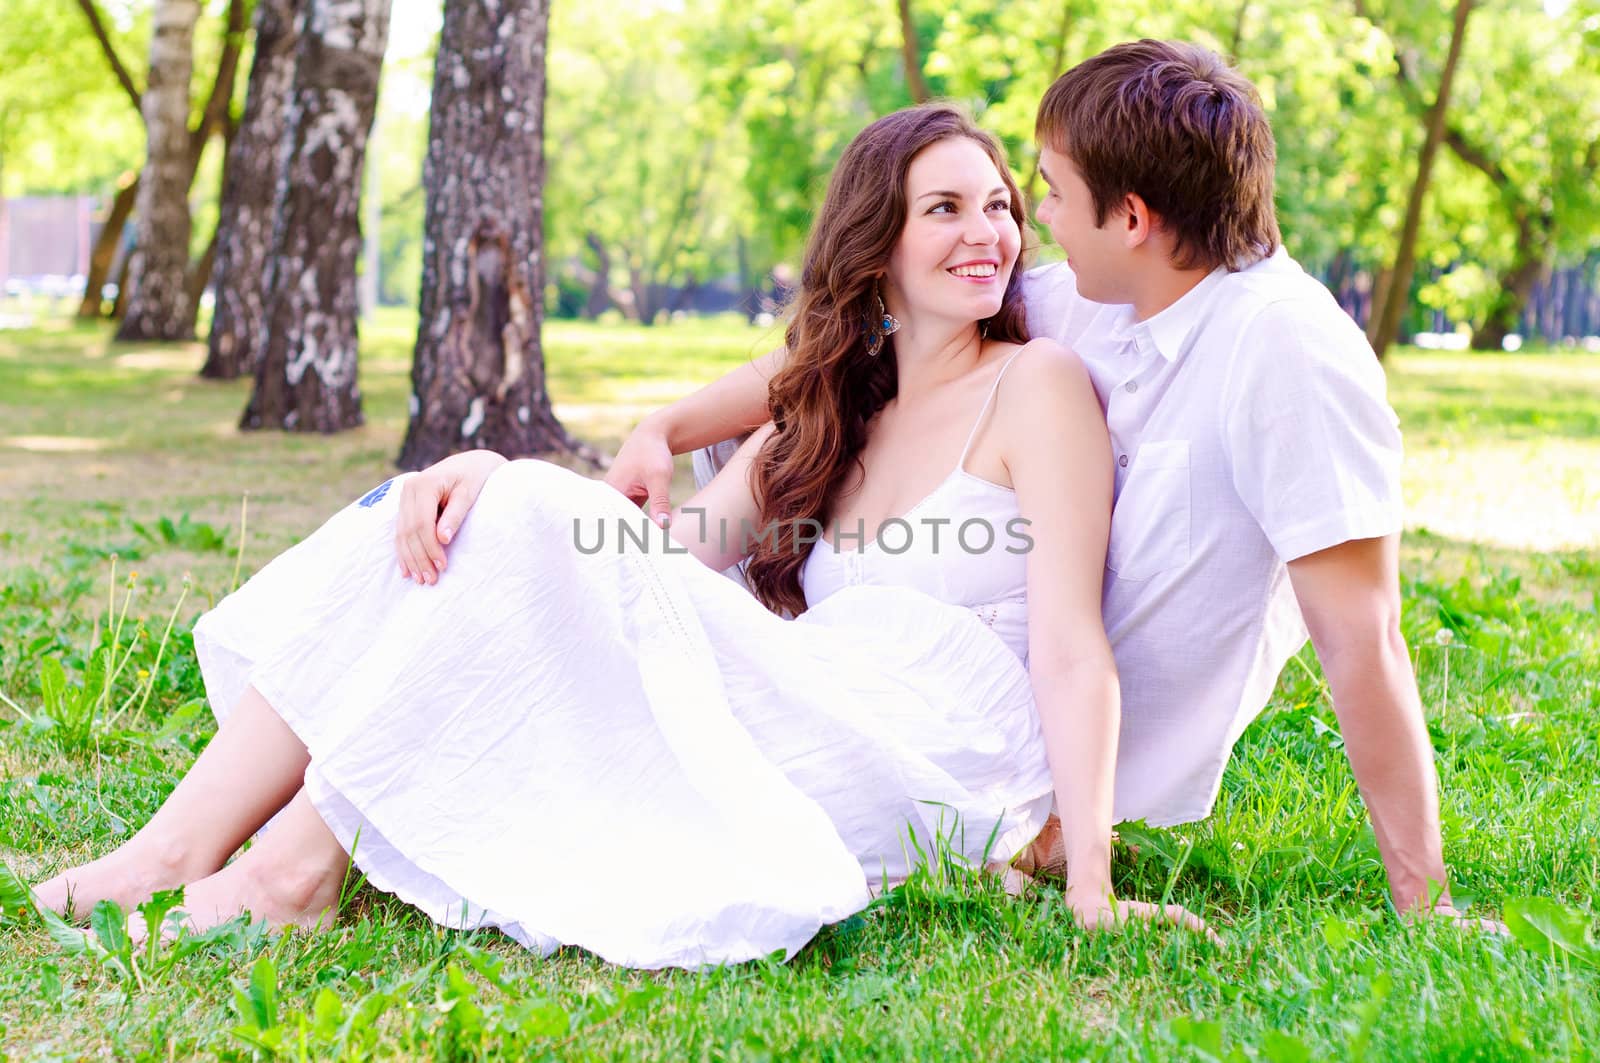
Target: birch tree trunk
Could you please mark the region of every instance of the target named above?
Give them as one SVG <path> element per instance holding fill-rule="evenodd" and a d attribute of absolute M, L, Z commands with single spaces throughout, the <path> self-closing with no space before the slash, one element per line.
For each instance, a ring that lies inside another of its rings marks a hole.
<path fill-rule="evenodd" d="M 297 12 L 295 68 L 285 114 L 285 163 L 277 177 L 272 245 L 268 258 L 264 309 L 266 334 L 252 394 L 240 425 L 245 430 L 269 428 L 330 433 L 363 423 L 357 376 L 357 289 L 355 271 L 361 245 L 359 206 L 366 143 L 375 114 L 380 69 L 388 30 L 389 0 L 308 0 Z"/>
<path fill-rule="evenodd" d="M 264 277 L 273 234 L 273 208 L 283 157 L 286 106 L 294 74 L 296 0 L 258 0 L 254 29 L 255 49 L 243 115 L 228 158 L 218 225 L 214 268 L 215 312 L 208 342 L 208 357 L 199 375 L 215 379 L 230 379 L 253 373 L 258 366 L 266 330 Z"/>
<path fill-rule="evenodd" d="M 193 336 L 187 286 L 191 224 L 187 195 L 191 177 L 188 118 L 193 57 L 193 32 L 201 10 L 198 0 L 158 0 L 153 11 L 149 82 L 140 99 L 147 132 L 147 159 L 139 185 L 136 208 L 137 234 L 129 270 L 129 290 L 125 315 L 115 337 L 120 340 L 181 340 Z"/>
<path fill-rule="evenodd" d="M 556 420 L 547 391 L 540 339 L 544 269 L 542 242 L 544 101 L 548 0 L 447 0 L 436 62 L 424 183 L 427 195 L 419 328 L 414 355 L 411 421 L 398 463 L 408 470 L 423 467 L 457 451 L 482 447 L 513 456 L 558 452 L 574 453 L 599 466 L 599 455 L 574 440 Z"/>

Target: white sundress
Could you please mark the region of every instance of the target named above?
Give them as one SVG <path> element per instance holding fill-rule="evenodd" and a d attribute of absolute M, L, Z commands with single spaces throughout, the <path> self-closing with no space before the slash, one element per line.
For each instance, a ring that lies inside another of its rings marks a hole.
<path fill-rule="evenodd" d="M 402 476 L 376 488 L 269 564 L 197 622 L 193 636 L 209 699 L 220 722 L 252 684 L 310 749 L 306 793 L 368 880 L 451 928 L 496 927 L 533 950 L 576 944 L 622 966 L 691 968 L 797 951 L 824 925 L 850 916 L 941 844 L 973 862 L 1011 858 L 1043 827 L 1052 787 L 1026 668 L 1025 557 L 1005 550 L 930 549 L 922 532 L 903 554 L 885 539 L 854 553 L 818 544 L 802 571 L 809 609 L 793 620 L 772 614 L 740 585 L 655 539 L 619 550 L 614 531 L 650 527 L 636 506 L 604 484 L 546 462 L 518 460 L 495 470 L 449 549 L 449 566 L 434 587 L 400 577 L 392 536 Z M 986 520 L 1001 531 L 1018 513 L 1013 492 L 964 472 L 971 436 L 956 469 L 906 517 Z"/>

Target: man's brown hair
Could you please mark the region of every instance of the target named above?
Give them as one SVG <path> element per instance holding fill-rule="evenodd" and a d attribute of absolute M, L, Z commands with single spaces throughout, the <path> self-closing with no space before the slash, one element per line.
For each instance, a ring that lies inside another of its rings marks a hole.
<path fill-rule="evenodd" d="M 1052 84 L 1040 104 L 1036 125 L 1037 142 L 1069 156 L 1081 173 L 1092 197 L 1097 226 L 1103 224 L 1128 193 L 1139 195 L 1175 238 L 1173 264 L 1182 269 L 1224 266 L 1237 271 L 1273 253 L 1281 242 L 1272 199 L 1276 145 L 1255 86 L 1210 50 L 1186 42 L 1145 40 L 1117 45 L 1071 68 Z"/>

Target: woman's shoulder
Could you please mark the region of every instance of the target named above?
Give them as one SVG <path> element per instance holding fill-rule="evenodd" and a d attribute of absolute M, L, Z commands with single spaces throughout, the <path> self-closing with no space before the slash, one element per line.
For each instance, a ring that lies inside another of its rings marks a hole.
<path fill-rule="evenodd" d="M 1086 399 L 1095 401 L 1091 379 L 1080 357 L 1068 347 L 1048 337 L 1036 337 L 1022 344 L 1012 344 L 1013 350 L 1002 355 L 1007 361 L 996 402 L 1020 413 L 1062 403 L 1076 408 Z"/>

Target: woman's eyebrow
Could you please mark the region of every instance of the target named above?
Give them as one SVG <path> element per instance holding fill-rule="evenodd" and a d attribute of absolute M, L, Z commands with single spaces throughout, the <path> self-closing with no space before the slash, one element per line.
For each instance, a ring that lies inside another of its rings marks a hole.
<path fill-rule="evenodd" d="M 943 198 L 958 199 L 963 198 L 962 194 L 956 191 L 948 190 L 936 190 L 923 193 L 916 199 L 926 198 L 931 196 Z M 1004 195 L 1007 191 L 1004 186 L 998 186 L 988 192 L 986 196 Z"/>

